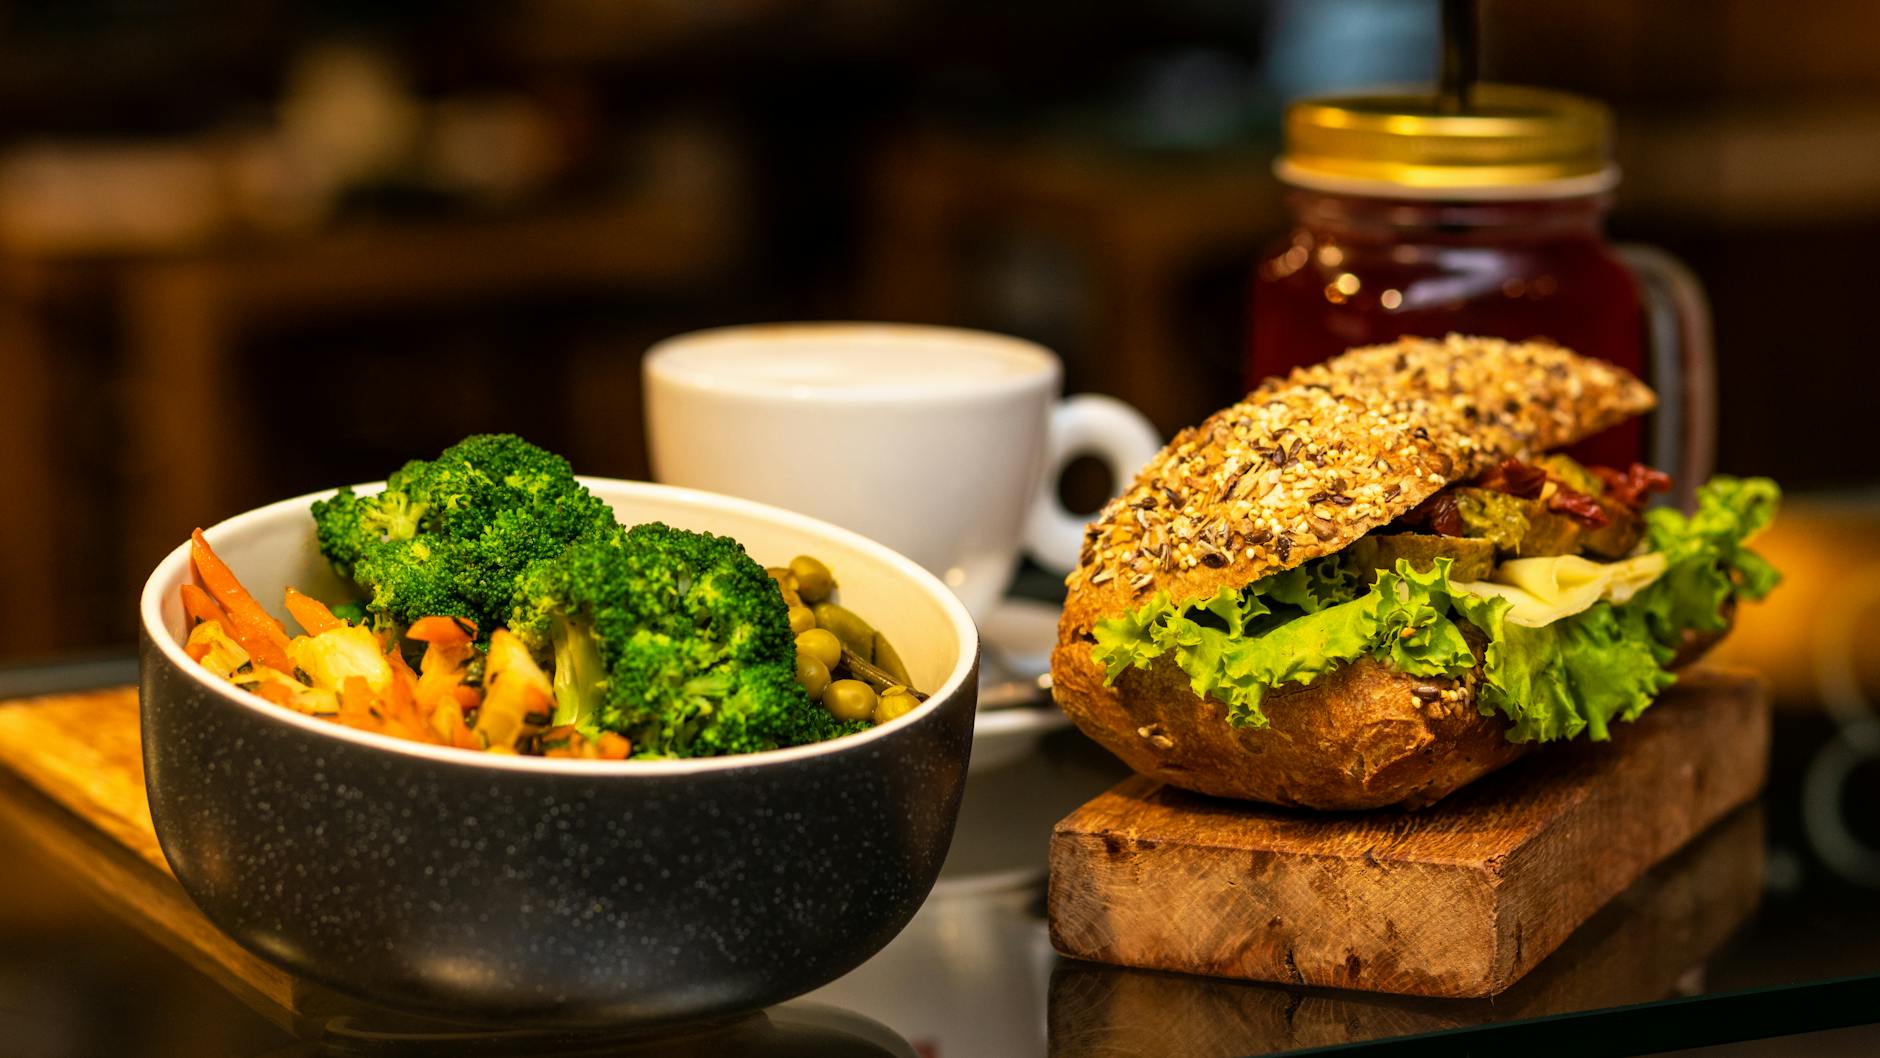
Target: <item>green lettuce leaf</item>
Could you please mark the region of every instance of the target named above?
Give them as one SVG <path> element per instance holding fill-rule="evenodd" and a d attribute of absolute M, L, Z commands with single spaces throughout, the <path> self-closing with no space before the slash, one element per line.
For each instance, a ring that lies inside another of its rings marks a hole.
<path fill-rule="evenodd" d="M 1610 603 L 1602 603 L 1539 629 L 1507 624 L 1491 644 L 1477 703 L 1484 713 L 1499 711 L 1513 723 L 1507 734 L 1511 741 L 1546 741 L 1585 735 L 1598 741 L 1607 738 L 1613 718 L 1634 719 L 1674 677 L 1664 669 L 1651 640 L 1628 632 Z"/>
<path fill-rule="evenodd" d="M 1667 555 L 1666 573 L 1621 606 L 1604 602 L 1540 629 L 1514 625 L 1503 620 L 1509 605 L 1505 599 L 1470 595 L 1450 584 L 1451 561 L 1439 558 L 1428 572 L 1416 573 L 1406 560 L 1366 577 L 1331 556 L 1270 576 L 1238 592 L 1225 589 L 1211 597 L 1177 604 L 1163 593 L 1143 607 L 1096 625 L 1094 654 L 1111 682 L 1131 667 L 1143 668 L 1170 654 L 1197 694 L 1226 704 L 1228 724 L 1265 727 L 1261 701 L 1271 687 L 1308 683 L 1338 666 L 1368 655 L 1411 675 L 1461 677 L 1477 664 L 1463 628 L 1471 624 L 1486 641 L 1478 705 L 1484 713 L 1501 712 L 1510 722 L 1510 740 L 1607 739 L 1613 721 L 1635 719 L 1674 678 L 1665 670 L 1685 629 L 1716 630 L 1725 625 L 1720 606 L 1731 597 L 1759 599 L 1774 587 L 1780 575 L 1744 543 L 1770 522 L 1780 494 L 1769 480 L 1719 477 L 1699 488 L 1693 515 L 1657 509 L 1647 514 L 1647 548 Z"/>
<path fill-rule="evenodd" d="M 1336 666 L 1369 655 L 1419 675 L 1462 675 L 1475 663 L 1458 624 L 1449 616 L 1456 593 L 1449 585 L 1450 559 L 1439 559 L 1430 571 L 1418 574 L 1403 560 L 1394 571 L 1380 571 L 1366 592 L 1358 593 L 1358 577 L 1326 568 L 1336 563 L 1309 564 L 1265 579 L 1240 592 L 1225 589 L 1211 597 L 1177 605 L 1164 593 L 1139 609 L 1095 626 L 1095 655 L 1110 682 L 1130 667 L 1147 668 L 1158 656 L 1171 655 L 1199 697 L 1212 697 L 1228 706 L 1228 723 L 1263 728 L 1267 721 L 1259 706 L 1268 688 L 1292 683 L 1306 684 Z"/>
<path fill-rule="evenodd" d="M 1775 483 L 1765 478 L 1742 479 L 1719 476 L 1698 489 L 1695 513 L 1688 516 L 1671 509 L 1654 509 L 1646 515 L 1647 549 L 1666 555 L 1667 572 L 1627 603 L 1624 609 L 1638 609 L 1628 623 L 1641 621 L 1654 640 L 1664 649 L 1663 658 L 1668 661 L 1684 630 L 1719 631 L 1727 625 L 1721 606 L 1732 596 L 1753 600 L 1765 597 L 1781 579 L 1778 572 L 1745 544 L 1773 519 L 1780 495 Z"/>

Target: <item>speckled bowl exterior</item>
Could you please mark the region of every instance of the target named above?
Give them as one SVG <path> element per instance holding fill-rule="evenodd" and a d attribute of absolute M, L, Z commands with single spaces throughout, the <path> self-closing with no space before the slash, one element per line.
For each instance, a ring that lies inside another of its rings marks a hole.
<path fill-rule="evenodd" d="M 387 1007 L 469 1020 L 584 1025 L 670 1022 L 756 1009 L 817 988 L 874 955 L 908 922 L 933 885 L 952 836 L 969 757 L 976 693 L 978 642 L 964 610 L 937 580 L 886 548 L 813 520 L 737 500 L 646 484 L 589 480 L 625 523 L 655 520 L 734 535 L 762 562 L 813 552 L 837 571 L 844 601 L 892 637 L 918 682 L 936 690 L 921 708 L 879 729 L 818 745 L 708 761 L 610 762 L 499 758 L 393 740 L 292 713 L 209 677 L 179 650 L 183 621 L 175 591 L 188 573 L 186 549 L 168 557 L 146 587 L 141 650 L 142 729 L 150 806 L 162 848 L 182 886 L 210 920 L 247 948 L 288 971 Z M 304 497 L 257 510 L 207 531 L 211 543 L 264 604 L 291 582 L 318 593 L 336 587 L 318 559 Z"/>

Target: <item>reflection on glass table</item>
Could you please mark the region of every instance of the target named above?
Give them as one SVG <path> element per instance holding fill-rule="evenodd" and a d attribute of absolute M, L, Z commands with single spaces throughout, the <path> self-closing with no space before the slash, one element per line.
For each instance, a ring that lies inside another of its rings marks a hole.
<path fill-rule="evenodd" d="M 1440 1031 L 1484 1032 L 1538 1025 L 1555 1045 L 1584 1053 L 1639 1053 L 1631 1017 L 1648 1016 L 1661 1048 L 1856 1023 L 1880 1008 L 1880 904 L 1873 891 L 1816 848 L 1803 811 L 1804 789 L 1823 748 L 1841 737 L 1837 723 L 1816 711 L 1777 716 L 1770 786 L 1760 802 L 1733 814 L 1626 891 L 1514 989 L 1491 1001 L 1442 1001 L 1283 987 L 1129 970 L 1063 959 L 1051 951 L 1042 911 L 1046 844 L 1051 824 L 1123 776 L 1123 768 L 1072 730 L 1047 734 L 1036 753 L 974 774 L 943 880 L 909 927 L 872 961 L 817 992 L 754 1018 L 660 1034 L 581 1038 L 414 1022 L 302 985 L 291 1012 L 186 952 L 187 939 L 145 935 L 126 923 L 149 923 L 135 893 L 116 881 L 109 843 L 18 781 L 0 774 L 0 1036 L 10 1056 L 310 1055 L 324 1053 L 894 1055 L 927 1058 L 1256 1054 L 1319 1046 L 1390 1047 L 1410 1034 Z M 1857 767 L 1844 776 L 1835 803 L 1839 830 L 1871 845 L 1880 833 L 1880 773 Z M 1771 987 L 1785 988 L 1775 1009 L 1736 996 Z M 1858 974 L 1861 991 L 1821 983 Z"/>

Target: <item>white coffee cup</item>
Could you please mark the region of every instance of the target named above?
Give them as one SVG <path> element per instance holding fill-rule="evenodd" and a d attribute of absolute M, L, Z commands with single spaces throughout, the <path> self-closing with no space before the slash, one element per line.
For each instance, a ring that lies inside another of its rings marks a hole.
<path fill-rule="evenodd" d="M 657 343 L 644 360 L 646 417 L 653 474 L 660 482 L 740 496 L 806 513 L 862 533 L 911 557 L 944 579 L 977 618 L 987 615 L 1006 590 L 1022 548 L 1042 565 L 1061 573 L 1075 566 L 1086 518 L 1066 510 L 1057 497 L 1056 480 L 1071 458 L 1088 454 L 1106 463 L 1119 489 L 1162 447 L 1156 430 L 1137 410 L 1113 398 L 1087 394 L 1059 400 L 1063 369 L 1054 354 L 1033 342 L 995 334 L 943 327 L 860 323 L 798 323 L 723 328 L 682 335 Z"/>

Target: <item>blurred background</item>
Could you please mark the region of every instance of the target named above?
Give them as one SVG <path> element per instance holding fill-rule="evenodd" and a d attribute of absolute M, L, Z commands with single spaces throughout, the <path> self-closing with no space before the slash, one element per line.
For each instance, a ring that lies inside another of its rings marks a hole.
<path fill-rule="evenodd" d="M 1065 358 L 1069 388 L 1123 395 L 1170 433 L 1242 393 L 1248 281 L 1261 250 L 1287 227 L 1271 166 L 1283 101 L 1305 93 L 1434 78 L 1439 50 L 1436 0 L 1185 0 L 1151 5 L 959 0 L 722 0 L 708 4 L 574 0 L 401 5 L 161 0 L 0 1 L 0 470 L 9 501 L 0 536 L 0 659 L 23 660 L 130 644 L 134 595 L 151 565 L 191 529 L 272 499 L 383 473 L 475 430 L 514 429 L 596 475 L 645 476 L 638 359 L 653 339 L 699 326 L 780 319 L 853 318 L 955 323 L 1033 337 Z M 1622 170 L 1612 236 L 1661 245 L 1689 264 L 1711 295 L 1722 384 L 1720 469 L 1777 475 L 1794 494 L 1830 497 L 1827 520 L 1864 518 L 1839 507 L 1880 475 L 1860 434 L 1880 384 L 1867 309 L 1880 216 L 1880 6 L 1826 1 L 1483 0 L 1482 76 L 1580 91 L 1614 106 Z M 1104 486 L 1072 475 L 1066 487 L 1086 502 Z"/>
<path fill-rule="evenodd" d="M 135 640 L 134 599 L 150 568 L 190 530 L 271 500 L 383 474 L 478 430 L 515 430 L 595 475 L 645 477 L 639 358 L 655 339 L 701 326 L 789 319 L 877 319 L 966 325 L 1035 338 L 1064 357 L 1068 389 L 1120 395 L 1172 433 L 1244 392 L 1249 279 L 1288 221 L 1272 170 L 1284 101 L 1304 94 L 1433 79 L 1440 49 L 1438 0 L 1027 0 L 521 0 L 432 4 L 202 0 L 0 0 L 0 628 L 0 668 L 90 654 L 120 658 Z M 1726 655 L 1770 673 L 1780 702 L 1775 774 L 1769 799 L 1768 909 L 1753 939 L 1711 969 L 1719 987 L 1747 987 L 1776 975 L 1870 970 L 1849 905 L 1869 909 L 1880 880 L 1880 717 L 1880 472 L 1867 431 L 1880 393 L 1872 262 L 1880 245 L 1880 4 L 1833 0 L 1481 0 L 1482 77 L 1577 91 L 1612 105 L 1623 172 L 1610 228 L 1615 241 L 1659 245 L 1689 265 L 1710 296 L 1720 388 L 1719 470 L 1777 476 L 1791 500 L 1761 548 L 1789 575 L 1788 587 L 1743 615 Z M 269 1038 L 213 1011 L 237 1002 L 196 978 L 153 971 L 117 933 L 74 943 L 80 911 L 63 878 L 19 870 L 0 911 L 0 987 L 129 1053 L 132 1038 L 180 1039 L 175 1053 L 258 1053 Z M 1088 508 L 1106 485 L 1085 466 L 1063 488 Z M 1826 875 L 1842 888 L 1829 900 L 1803 883 Z"/>

